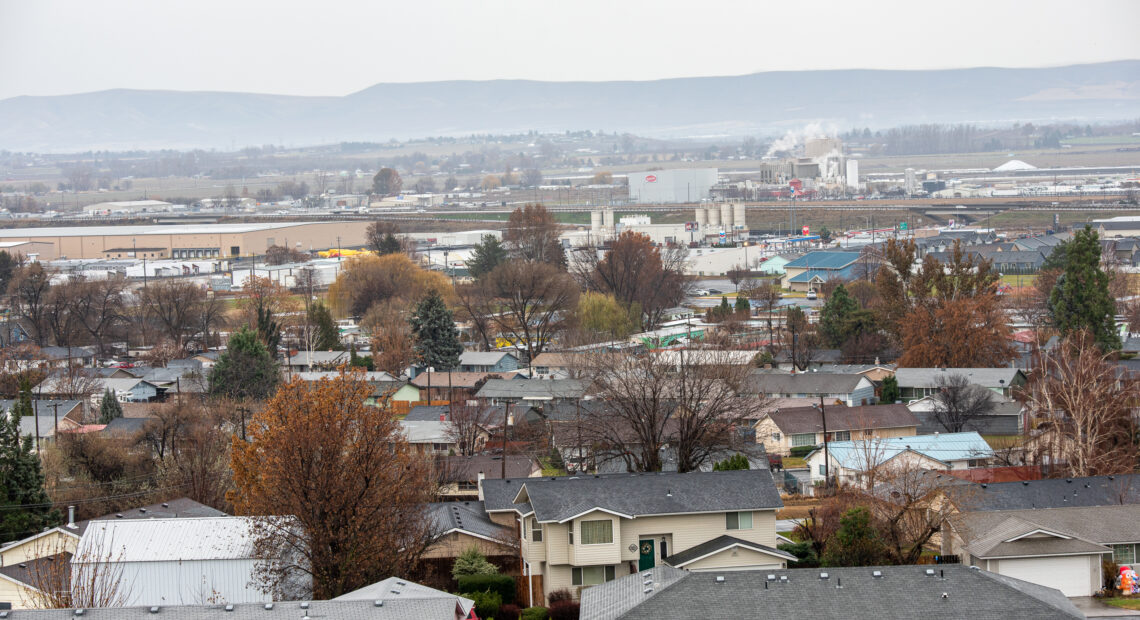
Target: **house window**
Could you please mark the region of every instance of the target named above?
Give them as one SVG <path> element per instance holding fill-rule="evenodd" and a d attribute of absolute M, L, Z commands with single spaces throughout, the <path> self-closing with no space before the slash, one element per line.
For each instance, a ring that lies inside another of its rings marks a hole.
<path fill-rule="evenodd" d="M 448 452 L 449 448 L 448 444 L 444 443 L 433 443 L 432 446 L 433 451 L 438 452 Z"/>
<path fill-rule="evenodd" d="M 779 442 L 781 439 L 781 433 L 777 432 L 773 433 L 772 434 L 772 439 L 775 441 Z"/>
<path fill-rule="evenodd" d="M 731 530 L 735 530 L 752 529 L 753 525 L 753 515 L 751 511 L 746 511 L 742 512 L 730 512 L 726 513 L 726 529 Z"/>
<path fill-rule="evenodd" d="M 818 475 L 824 476 L 828 475 L 824 464 L 820 464 L 818 467 Z"/>
<path fill-rule="evenodd" d="M 801 434 L 795 434 L 791 435 L 791 441 L 792 447 L 810 446 L 815 445 L 816 441 L 815 442 L 816 437 L 814 433 L 803 433 Z"/>
<path fill-rule="evenodd" d="M 616 571 L 614 566 L 588 566 L 584 567 L 572 567 L 572 585 L 577 586 L 587 586 L 598 585 L 608 581 L 614 580 L 616 576 Z"/>
<path fill-rule="evenodd" d="M 538 520 L 532 518 L 532 530 L 531 528 L 533 542 L 543 542 L 543 533 L 542 524 L 537 521 Z"/>
<path fill-rule="evenodd" d="M 574 542 L 574 532 L 572 524 L 568 529 L 568 544 L 573 546 Z"/>
<path fill-rule="evenodd" d="M 583 545 L 600 544 L 609 544 L 613 543 L 613 525 L 611 520 L 587 520 L 581 522 L 581 537 Z"/>
<path fill-rule="evenodd" d="M 850 431 L 838 431 L 833 434 L 833 441 L 849 441 L 851 438 Z"/>
<path fill-rule="evenodd" d="M 1117 564 L 1133 564 L 1136 560 L 1135 545 L 1131 544 L 1120 544 L 1118 545 L 1112 545 L 1113 553 L 1113 562 Z"/>

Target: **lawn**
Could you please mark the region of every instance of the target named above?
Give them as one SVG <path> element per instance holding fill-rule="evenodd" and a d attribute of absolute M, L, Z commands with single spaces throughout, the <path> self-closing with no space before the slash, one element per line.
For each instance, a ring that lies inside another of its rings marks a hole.
<path fill-rule="evenodd" d="M 1098 599 L 1105 604 L 1126 609 L 1140 610 L 1140 597 L 1131 597 L 1127 598 L 1123 597 L 1114 597 L 1110 598 Z"/>
<path fill-rule="evenodd" d="M 787 456 L 782 459 L 783 464 L 784 468 L 799 468 L 806 467 L 806 462 L 803 458 L 799 457 L 793 457 Z"/>

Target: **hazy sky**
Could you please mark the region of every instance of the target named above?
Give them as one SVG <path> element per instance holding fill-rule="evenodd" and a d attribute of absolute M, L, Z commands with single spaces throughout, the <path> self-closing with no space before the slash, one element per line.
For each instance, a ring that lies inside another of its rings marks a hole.
<path fill-rule="evenodd" d="M 18 95 L 47 95 L 121 88 L 242 91 L 308 95 L 343 95 L 380 82 L 510 78 L 549 80 L 644 80 L 671 77 L 740 74 L 772 70 L 867 68 L 915 69 L 984 66 L 1028 67 L 1140 58 L 1140 2 L 1133 0 L 961 0 L 956 2 L 823 0 L 780 1 L 476 0 L 337 1 L 161 0 L 0 0 L 0 99 Z"/>

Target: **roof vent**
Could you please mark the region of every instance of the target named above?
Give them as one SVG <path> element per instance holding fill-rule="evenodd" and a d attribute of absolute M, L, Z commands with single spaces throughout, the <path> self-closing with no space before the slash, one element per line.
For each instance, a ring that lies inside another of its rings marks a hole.
<path fill-rule="evenodd" d="M 1029 481 L 1025 480 L 1027 481 L 1022 481 L 1023 486 L 1028 486 L 1029 482 Z"/>
<path fill-rule="evenodd" d="M 935 574 L 935 570 L 933 569 L 926 569 L 924 573 L 928 576 L 934 576 Z"/>
<path fill-rule="evenodd" d="M 27 564 L 25 563 L 19 563 L 18 565 L 20 569 L 25 569 L 27 568 Z"/>
<path fill-rule="evenodd" d="M 396 584 L 399 586 L 406 586 L 407 584 L 406 582 L 402 581 L 396 581 Z"/>
<path fill-rule="evenodd" d="M 384 603 L 384 601 L 380 599 L 378 599 L 374 601 L 374 607 L 383 607 Z"/>
<path fill-rule="evenodd" d="M 717 575 L 715 579 L 716 583 L 721 584 L 725 583 L 725 577 L 721 575 Z"/>
<path fill-rule="evenodd" d="M 669 490 L 668 488 L 666 496 L 668 497 L 672 497 L 672 493 L 670 488 Z"/>
<path fill-rule="evenodd" d="M 77 616 L 83 616 L 86 610 L 82 608 L 78 608 L 74 610 L 74 615 Z"/>
<path fill-rule="evenodd" d="M 818 577 L 822 580 L 825 580 L 829 579 L 829 573 L 825 572 L 820 572 Z"/>
<path fill-rule="evenodd" d="M 1108 480 L 1110 480 L 1110 481 L 1114 480 L 1114 476 L 1113 475 L 1109 475 L 1111 476 L 1108 476 Z"/>
<path fill-rule="evenodd" d="M 303 609 L 309 609 L 310 605 L 310 601 L 302 601 L 300 604 L 300 608 Z"/>
<path fill-rule="evenodd" d="M 168 508 L 169 506 L 169 504 L 165 502 L 160 505 L 164 508 Z"/>
<path fill-rule="evenodd" d="M 767 577 L 767 581 L 775 581 L 776 579 L 776 575 L 772 574 L 768 574 Z"/>
<path fill-rule="evenodd" d="M 226 612 L 230 612 L 234 611 L 235 606 L 233 606 L 235 605 L 231 603 L 226 605 L 224 609 Z"/>
<path fill-rule="evenodd" d="M 121 519 L 123 518 L 123 514 L 121 513 L 117 513 L 116 516 L 116 518 Z"/>
<path fill-rule="evenodd" d="M 651 586 L 653 582 L 652 583 L 652 579 L 646 579 L 643 583 L 644 586 Z"/>
<path fill-rule="evenodd" d="M 643 593 L 647 595 L 651 594 L 653 592 L 653 588 L 651 587 L 648 587 L 644 588 Z"/>
<path fill-rule="evenodd" d="M 943 592 L 941 596 L 941 597 L 943 600 L 947 600 L 948 598 L 948 594 L 949 593 Z"/>
<path fill-rule="evenodd" d="M 981 486 L 983 488 L 988 488 L 988 484 L 984 483 L 982 483 Z"/>
<path fill-rule="evenodd" d="M 274 604 L 271 602 L 264 604 L 264 609 L 268 611 L 273 609 Z"/>
<path fill-rule="evenodd" d="M 139 511 L 140 513 L 145 514 L 147 511 L 147 509 L 145 508 L 140 508 Z"/>
<path fill-rule="evenodd" d="M 652 575 L 651 571 L 647 571 L 643 573 L 642 572 L 642 577 L 645 578 L 650 578 L 653 576 Z"/>
<path fill-rule="evenodd" d="M 1072 483 L 1072 479 L 1071 478 L 1067 478 L 1069 479 L 1066 479 L 1067 484 L 1068 483 Z"/>
<path fill-rule="evenodd" d="M 883 574 L 882 571 L 878 570 L 874 570 L 872 573 L 872 577 L 875 578 L 882 578 Z"/>

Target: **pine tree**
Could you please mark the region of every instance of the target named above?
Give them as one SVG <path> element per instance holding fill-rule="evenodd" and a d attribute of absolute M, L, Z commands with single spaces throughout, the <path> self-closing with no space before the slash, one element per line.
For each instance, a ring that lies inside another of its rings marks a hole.
<path fill-rule="evenodd" d="M 100 409 L 99 424 L 109 424 L 113 419 L 123 417 L 123 411 L 121 406 L 114 394 L 110 389 L 105 390 L 100 405 Z"/>
<path fill-rule="evenodd" d="M 1116 307 L 1115 301 L 1109 291 L 1109 277 L 1100 267 L 1101 250 L 1097 233 L 1087 226 L 1084 230 L 1078 231 L 1066 245 L 1062 255 L 1064 268 L 1049 297 L 1049 310 L 1053 325 L 1066 336 L 1080 330 L 1088 330 L 1102 349 L 1108 351 L 1120 349 L 1121 345 L 1114 318 Z"/>
<path fill-rule="evenodd" d="M 279 346 L 281 338 L 281 332 L 278 324 L 272 315 L 272 310 L 267 307 L 262 307 L 257 309 L 257 333 L 260 340 L 265 345 L 271 356 L 276 356 Z"/>
<path fill-rule="evenodd" d="M 379 246 L 379 255 L 385 255 L 399 253 L 403 249 L 399 239 L 389 232 L 383 238 Z"/>
<path fill-rule="evenodd" d="M 315 329 L 314 350 L 326 351 L 331 350 L 343 350 L 338 329 L 327 306 L 318 300 L 311 306 L 308 319 Z"/>
<path fill-rule="evenodd" d="M 230 336 L 226 351 L 211 369 L 208 378 L 211 395 L 240 399 L 264 400 L 273 394 L 280 382 L 280 375 L 277 363 L 255 332 L 244 327 Z"/>
<path fill-rule="evenodd" d="M 743 455 L 738 453 L 722 461 L 714 463 L 713 471 L 750 470 L 750 464 L 747 458 Z"/>
<path fill-rule="evenodd" d="M 9 416 L 0 416 L 0 544 L 27 537 L 57 523 L 60 517 L 58 511 L 51 508 L 51 501 L 44 487 L 44 477 L 31 435 L 27 435 L 21 438 L 19 421 L 22 417 L 34 415 L 31 403 L 30 385 L 26 379 L 21 381 L 19 400 L 12 408 Z"/>
<path fill-rule="evenodd" d="M 738 293 L 734 306 L 735 312 L 742 314 L 749 315 L 751 312 L 751 305 L 745 295 L 741 293 Z"/>
<path fill-rule="evenodd" d="M 900 399 L 900 393 L 897 378 L 893 375 L 883 378 L 881 392 L 880 401 L 885 404 L 892 404 Z"/>
<path fill-rule="evenodd" d="M 839 284 L 828 298 L 821 312 L 820 319 L 820 332 L 829 348 L 839 348 L 849 338 L 849 322 L 853 314 L 859 309 L 857 301 L 849 295 L 843 285 Z"/>
<path fill-rule="evenodd" d="M 421 362 L 425 367 L 434 368 L 438 371 L 450 371 L 459 365 L 459 357 L 463 350 L 459 340 L 452 313 L 447 307 L 438 291 L 433 290 L 417 304 L 413 314 L 409 320 L 415 342 L 415 350 Z"/>
<path fill-rule="evenodd" d="M 886 549 L 876 528 L 871 524 L 871 512 L 864 506 L 858 506 L 847 511 L 840 519 L 840 527 L 826 545 L 822 561 L 823 566 L 873 566 L 883 564 L 886 558 Z"/>
<path fill-rule="evenodd" d="M 496 236 L 490 235 L 485 235 L 480 243 L 474 245 L 472 257 L 467 264 L 470 275 L 477 279 L 490 272 L 507 258 L 507 251 Z"/>

